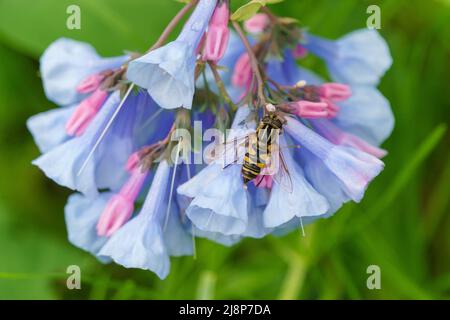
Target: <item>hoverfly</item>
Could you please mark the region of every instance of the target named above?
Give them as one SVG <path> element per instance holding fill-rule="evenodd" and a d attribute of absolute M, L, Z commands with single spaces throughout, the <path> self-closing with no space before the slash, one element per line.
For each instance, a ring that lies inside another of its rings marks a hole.
<path fill-rule="evenodd" d="M 241 160 L 243 155 L 241 174 L 243 182 L 246 188 L 248 183 L 253 181 L 263 174 L 272 176 L 273 179 L 288 191 L 292 193 L 292 181 L 279 145 L 279 136 L 282 132 L 286 120 L 275 112 L 270 112 L 262 118 L 254 133 L 250 133 L 243 137 L 233 139 L 224 145 L 234 144 L 235 154 L 231 163 L 225 164 L 224 169 Z"/>

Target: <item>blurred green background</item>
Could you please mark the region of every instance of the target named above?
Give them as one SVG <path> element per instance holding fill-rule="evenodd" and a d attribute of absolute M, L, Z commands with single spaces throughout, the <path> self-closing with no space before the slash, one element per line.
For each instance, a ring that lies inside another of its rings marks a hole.
<path fill-rule="evenodd" d="M 395 64 L 383 80 L 380 89 L 391 102 L 396 118 L 396 129 L 384 147 L 390 151 L 383 174 L 371 185 L 363 202 L 358 205 L 348 204 L 333 218 L 306 227 L 306 238 L 302 238 L 300 231 L 283 238 L 268 237 L 262 240 L 247 240 L 230 249 L 202 240 L 197 240 L 198 257 L 172 259 L 171 274 L 164 282 L 150 272 L 125 269 L 116 265 L 101 265 L 93 257 L 71 246 L 67 241 L 62 209 L 69 192 L 51 182 L 30 163 L 39 153 L 25 127 L 25 121 L 29 116 L 55 107 L 44 96 L 38 69 L 38 57 L 53 40 L 65 36 L 90 42 L 104 55 L 118 55 L 123 49 L 143 51 L 154 41 L 181 4 L 170 0 L 0 0 L 0 298 L 51 299 L 128 299 L 187 299 L 206 298 L 229 299 L 450 299 L 450 222 L 449 215 L 450 169 L 449 134 L 446 128 L 450 118 L 450 0 L 430 1 L 290 0 L 272 7 L 277 13 L 297 18 L 315 34 L 336 38 L 354 29 L 365 27 L 368 5 L 375 4 L 381 6 L 382 32 L 391 48 Z M 82 30 L 72 31 L 66 29 L 66 9 L 71 3 L 81 6 Z M 73 264 L 82 268 L 82 289 L 70 291 L 66 288 L 66 267 Z M 368 265 L 380 265 L 382 290 L 367 290 Z"/>

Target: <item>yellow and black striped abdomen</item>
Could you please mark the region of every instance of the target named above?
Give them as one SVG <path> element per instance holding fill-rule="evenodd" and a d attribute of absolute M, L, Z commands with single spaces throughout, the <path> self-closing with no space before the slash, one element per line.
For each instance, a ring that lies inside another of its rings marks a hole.
<path fill-rule="evenodd" d="M 263 168 L 265 168 L 271 156 L 270 154 L 271 144 L 271 129 L 268 125 L 264 125 L 258 129 L 254 138 L 249 140 L 248 149 L 244 158 L 244 163 L 241 170 L 243 178 L 244 184 L 256 179 L 261 172 Z"/>

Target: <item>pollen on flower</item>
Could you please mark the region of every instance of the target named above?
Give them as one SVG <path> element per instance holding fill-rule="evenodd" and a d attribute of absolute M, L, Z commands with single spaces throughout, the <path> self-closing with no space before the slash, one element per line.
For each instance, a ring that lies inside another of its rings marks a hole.
<path fill-rule="evenodd" d="M 302 80 L 298 81 L 295 85 L 295 87 L 300 88 L 302 88 L 306 86 L 307 84 L 308 83 L 304 80 Z"/>
<path fill-rule="evenodd" d="M 274 112 L 276 111 L 276 107 L 272 104 L 267 104 L 266 106 L 266 110 L 270 112 Z"/>

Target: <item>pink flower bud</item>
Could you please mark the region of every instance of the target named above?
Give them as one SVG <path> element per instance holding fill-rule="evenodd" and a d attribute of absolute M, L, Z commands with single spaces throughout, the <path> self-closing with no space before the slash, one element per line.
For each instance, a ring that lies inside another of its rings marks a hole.
<path fill-rule="evenodd" d="M 93 92 L 98 89 L 105 78 L 105 74 L 95 74 L 90 76 L 81 82 L 76 89 L 78 93 L 89 93 Z"/>
<path fill-rule="evenodd" d="M 303 58 L 308 54 L 308 50 L 304 47 L 301 45 L 299 44 L 294 48 L 293 52 L 292 52 L 295 59 L 299 59 Z"/>
<path fill-rule="evenodd" d="M 340 111 L 340 107 L 336 105 L 336 104 L 329 100 L 324 98 L 321 98 L 321 102 L 326 103 L 327 105 L 328 118 L 335 118 L 339 112 Z"/>
<path fill-rule="evenodd" d="M 203 60 L 207 60 L 215 62 L 219 61 L 223 56 L 227 48 L 230 35 L 230 32 L 228 28 L 229 14 L 229 10 L 227 2 L 224 2 L 223 4 L 217 7 L 211 19 L 208 30 L 206 36 L 205 45 L 203 51 Z"/>
<path fill-rule="evenodd" d="M 75 110 L 71 117 L 68 121 L 66 125 L 66 133 L 71 136 L 81 136 L 85 131 L 94 118 L 98 111 L 104 103 L 109 93 L 100 89 L 98 89 L 87 98 L 81 102 L 79 106 Z"/>
<path fill-rule="evenodd" d="M 133 172 L 133 173 L 129 179 L 122 188 L 119 193 L 115 195 L 109 200 L 97 224 L 97 234 L 100 236 L 110 237 L 115 232 L 130 219 L 134 211 L 134 203 L 144 183 L 148 173 L 138 170 Z"/>
<path fill-rule="evenodd" d="M 322 85 L 321 85 L 319 89 L 319 94 L 320 92 L 321 97 L 325 98 L 334 102 L 338 102 L 346 100 L 351 97 L 352 93 L 351 94 L 351 89 L 348 85 L 337 83 L 326 83 Z"/>
<path fill-rule="evenodd" d="M 314 102 L 303 100 L 294 102 L 289 104 L 295 114 L 300 117 L 305 118 L 311 119 L 326 118 L 329 116 L 329 109 L 328 111 L 329 105 L 324 102 Z"/>
<path fill-rule="evenodd" d="M 253 182 L 257 188 L 264 188 L 271 189 L 273 185 L 273 179 L 271 175 L 265 175 L 261 174 L 257 176 L 257 177 Z"/>
<path fill-rule="evenodd" d="M 244 22 L 244 28 L 247 32 L 251 33 L 256 34 L 263 32 L 267 27 L 270 23 L 270 19 L 266 14 L 260 13 L 255 15 L 251 18 Z"/>
<path fill-rule="evenodd" d="M 249 56 L 246 52 L 239 57 L 239 58 L 234 68 L 233 74 L 232 77 L 232 84 L 237 87 L 242 87 L 246 88 L 249 87 L 252 80 L 252 70 Z"/>

